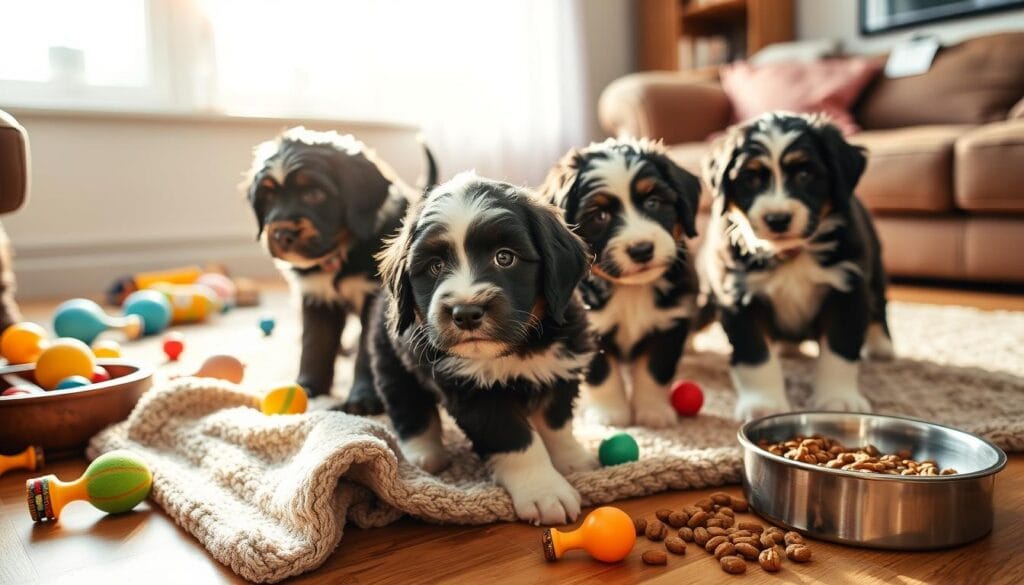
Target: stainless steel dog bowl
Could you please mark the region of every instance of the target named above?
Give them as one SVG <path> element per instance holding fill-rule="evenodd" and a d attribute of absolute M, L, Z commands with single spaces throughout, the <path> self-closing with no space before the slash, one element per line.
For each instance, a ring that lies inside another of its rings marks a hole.
<path fill-rule="evenodd" d="M 1001 449 L 980 437 L 955 429 L 910 418 L 854 413 L 812 412 L 770 416 L 746 423 L 737 434 L 744 449 L 744 490 L 753 509 L 767 519 L 819 539 L 874 548 L 910 550 L 934 549 L 959 545 L 981 538 L 992 530 L 994 475 L 1003 469 L 1008 459 Z M 959 474 L 933 477 L 889 475 L 838 470 L 791 460 L 759 448 L 758 441 L 777 442 L 816 434 L 836 439 L 848 447 L 872 444 L 885 454 L 909 448 L 916 460 L 934 459 L 942 468 L 954 467 Z"/>

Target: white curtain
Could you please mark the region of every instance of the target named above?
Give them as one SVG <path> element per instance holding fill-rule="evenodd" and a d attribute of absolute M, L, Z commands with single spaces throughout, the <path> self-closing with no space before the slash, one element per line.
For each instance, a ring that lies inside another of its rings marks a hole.
<path fill-rule="evenodd" d="M 582 52 L 581 0 L 343 0 L 331 2 L 311 0 L 199 0 L 209 26 L 213 58 L 210 105 L 231 113 L 328 116 L 343 119 L 410 123 L 421 127 L 446 176 L 474 167 L 481 174 L 521 184 L 538 184 L 547 170 L 568 147 L 582 144 L 587 139 L 585 65 Z"/>

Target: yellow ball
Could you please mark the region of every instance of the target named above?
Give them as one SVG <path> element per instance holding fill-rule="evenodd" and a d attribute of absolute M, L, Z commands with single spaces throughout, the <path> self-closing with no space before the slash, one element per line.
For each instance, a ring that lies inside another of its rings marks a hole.
<path fill-rule="evenodd" d="M 121 348 L 120 344 L 112 340 L 101 340 L 95 342 L 92 346 L 92 350 L 96 358 L 117 358 L 121 357 Z"/>
<path fill-rule="evenodd" d="M 292 384 L 273 389 L 264 394 L 260 402 L 260 410 L 265 414 L 271 415 L 276 414 L 297 414 L 306 412 L 307 406 L 307 395 L 304 389 L 300 385 Z"/>
<path fill-rule="evenodd" d="M 58 338 L 45 350 L 40 355 L 36 363 L 35 376 L 37 383 L 47 389 L 54 389 L 61 380 L 70 376 L 79 375 L 91 380 L 96 364 L 93 353 L 85 343 L 73 338 Z"/>
<path fill-rule="evenodd" d="M 0 353 L 12 364 L 30 363 L 35 361 L 46 347 L 46 331 L 36 323 L 28 322 L 21 322 L 9 326 L 0 337 Z"/>

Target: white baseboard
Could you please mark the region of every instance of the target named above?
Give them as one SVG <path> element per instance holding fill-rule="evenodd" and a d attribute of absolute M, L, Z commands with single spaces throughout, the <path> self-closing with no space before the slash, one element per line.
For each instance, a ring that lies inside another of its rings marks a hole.
<path fill-rule="evenodd" d="M 227 266 L 232 275 L 259 278 L 273 277 L 278 274 L 271 261 L 252 238 L 239 236 L 115 242 L 86 242 L 78 244 L 42 245 L 19 246 L 14 242 L 15 255 L 13 265 L 16 278 L 18 299 L 51 299 L 101 295 L 117 278 L 138 272 L 152 271 L 194 264 L 202 266 L 210 262 L 222 263 Z"/>

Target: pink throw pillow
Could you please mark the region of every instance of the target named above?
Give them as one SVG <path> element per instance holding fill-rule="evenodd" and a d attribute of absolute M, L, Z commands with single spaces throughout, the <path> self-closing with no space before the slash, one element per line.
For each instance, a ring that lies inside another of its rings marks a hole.
<path fill-rule="evenodd" d="M 847 136 L 860 130 L 850 113 L 850 107 L 881 69 L 882 63 L 874 59 L 856 57 L 823 60 L 810 63 L 788 62 L 755 66 L 743 61 L 725 66 L 721 71 L 721 84 L 732 104 L 736 121 L 744 121 L 770 111 L 781 110 L 799 113 L 825 112 Z"/>

